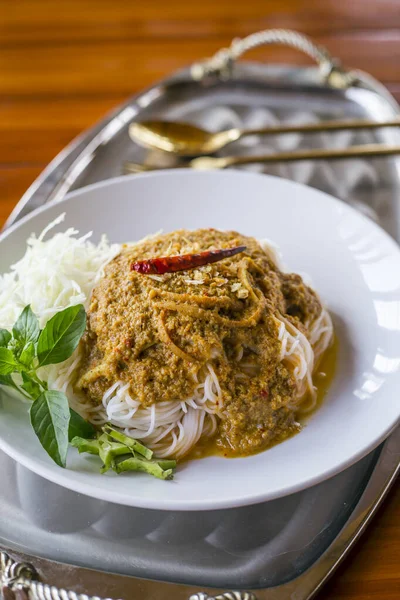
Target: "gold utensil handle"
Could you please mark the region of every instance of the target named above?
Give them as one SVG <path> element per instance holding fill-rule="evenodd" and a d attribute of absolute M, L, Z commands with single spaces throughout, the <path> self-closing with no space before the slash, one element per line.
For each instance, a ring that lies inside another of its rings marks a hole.
<path fill-rule="evenodd" d="M 191 160 L 191 166 L 195 168 L 197 162 L 209 160 L 221 161 L 221 166 L 218 168 L 225 168 L 231 166 L 235 166 L 258 163 L 291 162 L 305 160 L 338 159 L 391 156 L 400 154 L 400 145 L 386 146 L 379 144 L 367 144 L 341 149 L 321 149 L 303 150 L 292 152 L 281 152 L 269 155 L 259 156 L 233 157 L 225 157 L 217 158 L 207 157 Z"/>
<path fill-rule="evenodd" d="M 354 158 L 368 158 L 400 155 L 400 145 L 390 146 L 386 146 L 378 144 L 367 144 L 359 146 L 354 146 L 343 149 L 322 149 L 304 150 L 292 152 L 281 152 L 268 155 L 257 156 L 257 155 L 242 157 L 213 157 L 207 156 L 196 158 L 187 163 L 182 163 L 168 168 L 193 168 L 197 170 L 220 169 L 237 166 L 242 166 L 250 164 L 264 163 L 292 162 L 306 160 L 332 160 Z M 162 166 L 140 164 L 129 161 L 124 164 L 123 171 L 125 174 L 142 172 L 162 169 Z"/>
<path fill-rule="evenodd" d="M 300 133 L 327 132 L 347 130 L 355 130 L 374 129 L 390 127 L 400 127 L 400 116 L 393 119 L 381 122 L 365 120 L 321 121 L 322 122 L 299 125 L 280 125 L 263 128 L 247 130 L 240 130 L 240 136 L 243 137 L 249 135 L 271 135 L 291 133 Z"/>

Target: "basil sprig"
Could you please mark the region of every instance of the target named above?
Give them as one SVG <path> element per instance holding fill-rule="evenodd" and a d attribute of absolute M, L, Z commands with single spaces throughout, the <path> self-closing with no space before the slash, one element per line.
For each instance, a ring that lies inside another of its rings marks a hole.
<path fill-rule="evenodd" d="M 16 360 L 12 351 L 6 348 L 2 347 L 0 349 L 0 375 L 6 376 L 17 370 L 18 364 Z"/>
<path fill-rule="evenodd" d="M 30 410 L 30 417 L 32 426 L 42 445 L 53 460 L 60 466 L 65 467 L 67 455 L 69 439 L 68 434 L 69 430 L 70 414 L 68 402 L 65 395 L 61 392 L 52 390 L 45 390 L 33 403 Z"/>
<path fill-rule="evenodd" d="M 0 348 L 2 347 L 7 348 L 8 344 L 12 337 L 12 334 L 6 330 L 4 329 L 0 329 Z"/>
<path fill-rule="evenodd" d="M 57 364 L 64 361 L 71 356 L 78 344 L 85 330 L 86 324 L 86 314 L 83 305 L 77 305 L 55 314 L 48 322 L 45 327 L 40 333 L 37 346 L 37 357 L 39 362 L 39 366 Z"/>
<path fill-rule="evenodd" d="M 61 467 L 65 467 L 69 440 L 75 437 L 94 437 L 96 429 L 68 406 L 68 399 L 64 393 L 48 389 L 47 383 L 38 377 L 37 370 L 42 366 L 60 363 L 69 358 L 77 347 L 86 327 L 86 315 L 83 305 L 77 305 L 58 312 L 49 320 L 43 330 L 40 329 L 38 320 L 29 306 L 25 307 L 10 332 L 0 328 L 0 384 L 17 390 L 32 401 L 30 416 L 32 426 L 42 446 L 53 460 Z"/>
<path fill-rule="evenodd" d="M 24 309 L 14 325 L 12 329 L 12 337 L 16 343 L 15 342 L 14 347 L 18 347 L 21 352 L 28 346 L 36 343 L 40 334 L 40 329 L 38 320 L 32 311 L 29 305 L 24 308 Z"/>
<path fill-rule="evenodd" d="M 0 328 L 0 385 L 8 386 L 19 392 L 32 401 L 30 409 L 30 422 L 42 446 L 57 465 L 65 468 L 69 442 L 81 453 L 85 452 L 99 456 L 103 463 L 101 473 L 112 470 L 118 474 L 127 471 L 142 471 L 160 479 L 172 479 L 176 463 L 172 460 L 162 460 L 153 458 L 153 452 L 137 441 L 108 425 L 104 426 L 100 432 L 69 407 L 68 400 L 63 392 L 48 389 L 47 383 L 38 376 L 38 368 L 48 365 L 57 364 L 69 358 L 77 347 L 86 327 L 86 315 L 83 305 L 77 305 L 56 313 L 47 323 L 43 330 L 40 329 L 38 320 L 28 305 L 24 309 L 10 332 Z"/>

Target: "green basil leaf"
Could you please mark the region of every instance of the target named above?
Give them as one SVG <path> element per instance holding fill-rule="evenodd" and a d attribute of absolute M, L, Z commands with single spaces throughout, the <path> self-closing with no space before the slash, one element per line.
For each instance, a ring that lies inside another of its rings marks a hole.
<path fill-rule="evenodd" d="M 40 395 L 32 404 L 30 411 L 31 424 L 39 440 L 43 447 L 52 459 L 61 467 L 65 467 L 68 448 L 68 436 L 70 413 L 67 397 L 61 392 L 51 390 L 47 390 Z"/>
<path fill-rule="evenodd" d="M 86 325 L 86 314 L 83 305 L 77 305 L 66 309 L 53 316 L 48 322 L 39 337 L 37 349 L 37 354 L 40 366 L 60 363 L 69 358 L 76 348 L 84 332 Z"/>
<path fill-rule="evenodd" d="M 28 367 L 31 365 L 33 360 L 35 356 L 35 345 L 33 342 L 29 342 L 24 348 L 21 353 L 19 357 L 19 361 L 24 365 Z"/>
<path fill-rule="evenodd" d="M 14 388 L 15 390 L 20 391 L 18 387 L 14 382 L 11 375 L 9 374 L 7 375 L 0 375 L 0 385 L 2 385 Z"/>
<path fill-rule="evenodd" d="M 75 437 L 80 438 L 88 439 L 96 437 L 96 430 L 94 426 L 90 423 L 86 421 L 76 412 L 72 409 L 70 409 L 69 435 L 69 441 L 72 441 Z"/>
<path fill-rule="evenodd" d="M 24 309 L 13 327 L 12 331 L 14 339 L 18 341 L 22 348 L 32 343 L 36 343 L 39 337 L 40 329 L 38 319 L 32 311 L 29 305 L 24 308 Z"/>
<path fill-rule="evenodd" d="M 21 387 L 34 401 L 42 394 L 42 389 L 40 385 L 25 372 L 23 370 L 22 375 L 23 383 Z"/>
<path fill-rule="evenodd" d="M 6 349 L 12 337 L 11 333 L 8 331 L 4 329 L 0 329 L 0 347 L 5 347 Z"/>
<path fill-rule="evenodd" d="M 3 347 L 0 347 L 0 375 L 7 375 L 17 370 L 18 370 L 18 365 L 12 351 Z"/>

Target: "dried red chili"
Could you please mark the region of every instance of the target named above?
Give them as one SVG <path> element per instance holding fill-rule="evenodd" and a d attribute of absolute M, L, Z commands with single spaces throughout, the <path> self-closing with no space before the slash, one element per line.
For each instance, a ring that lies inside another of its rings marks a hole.
<path fill-rule="evenodd" d="M 131 270 L 143 274 L 161 274 L 194 269 L 198 267 L 217 262 L 226 258 L 233 256 L 246 250 L 246 246 L 239 246 L 231 248 L 205 251 L 198 254 L 190 254 L 156 258 L 138 261 L 131 264 Z"/>

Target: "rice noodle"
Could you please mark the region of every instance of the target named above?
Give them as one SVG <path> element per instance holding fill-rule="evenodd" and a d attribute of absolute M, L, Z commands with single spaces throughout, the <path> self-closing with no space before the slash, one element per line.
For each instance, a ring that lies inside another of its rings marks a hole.
<path fill-rule="evenodd" d="M 306 394 L 310 400 L 307 406 L 302 405 L 302 411 L 310 411 L 315 407 L 316 399 L 316 391 L 313 384 L 313 373 L 322 355 L 329 345 L 333 336 L 333 325 L 328 312 L 324 306 L 320 315 L 311 326 L 310 342 L 305 335 L 289 321 L 281 315 L 275 318 L 279 327 L 279 339 L 281 342 L 281 360 L 292 370 L 297 386 L 297 392 L 296 401 L 292 408 L 297 408 L 304 400 Z"/>
<path fill-rule="evenodd" d="M 128 435 L 141 440 L 161 457 L 185 455 L 203 437 L 216 433 L 218 418 L 223 408 L 221 387 L 211 361 L 207 364 L 202 381 L 198 381 L 192 398 L 157 403 L 145 408 L 137 399 L 131 397 L 129 383 L 116 382 L 106 391 L 99 406 L 95 406 L 73 390 L 74 375 L 80 360 L 79 348 L 69 359 L 60 365 L 41 368 L 41 377 L 48 382 L 49 388 L 65 391 L 71 406 L 94 424 L 99 425 L 109 422 L 125 431 Z M 24 307 L 29 304 L 38 317 L 41 327 L 59 310 L 81 303 L 87 308 L 93 288 L 103 275 L 105 265 L 117 255 L 121 247 L 115 244 L 111 246 L 103 236 L 98 246 L 89 241 L 90 234 L 78 238 L 78 231 L 71 228 L 63 233 L 57 233 L 47 241 L 43 239 L 51 229 L 63 221 L 63 214 L 43 231 L 39 237 L 30 236 L 25 256 L 11 268 L 11 272 L 0 277 L 0 326 L 10 329 Z M 296 409 L 307 394 L 310 399 L 309 410 L 314 406 L 316 397 L 312 376 L 315 366 L 332 339 L 333 329 L 329 314 L 324 307 L 322 313 L 311 326 L 309 339 L 288 320 L 281 315 L 275 317 L 281 346 L 281 359 L 291 370 L 297 386 L 296 401 L 292 408 Z M 278 250 L 269 242 L 263 241 L 262 246 L 270 258 L 280 269 L 284 269 Z M 242 361 L 244 348 L 239 348 L 236 360 Z"/>

